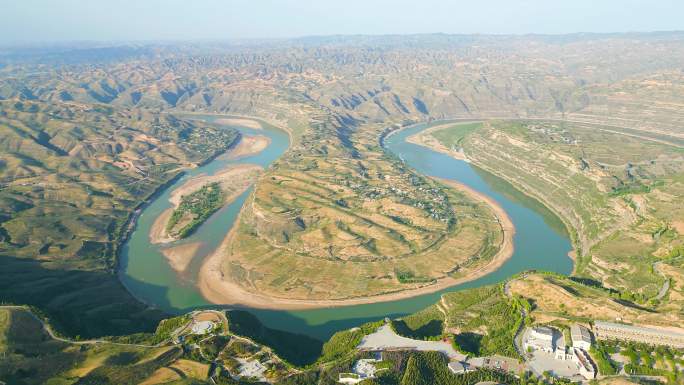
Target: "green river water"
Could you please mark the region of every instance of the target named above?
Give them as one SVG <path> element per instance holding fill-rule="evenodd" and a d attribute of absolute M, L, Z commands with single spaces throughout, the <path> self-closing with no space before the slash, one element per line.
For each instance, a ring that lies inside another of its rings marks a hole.
<path fill-rule="evenodd" d="M 442 293 L 500 282 L 520 271 L 534 269 L 569 274 L 572 270 L 572 261 L 568 256 L 571 244 L 562 222 L 551 212 L 535 200 L 525 196 L 506 182 L 465 162 L 404 141 L 407 137 L 424 129 L 429 125 L 418 125 L 397 132 L 385 140 L 386 149 L 398 156 L 407 164 L 422 174 L 456 180 L 492 197 L 506 210 L 516 228 L 514 239 L 515 253 L 505 264 L 495 271 L 481 278 L 434 293 L 390 302 L 299 311 L 284 311 L 248 309 L 268 327 L 304 334 L 324 340 L 337 331 L 384 317 L 396 317 L 417 311 L 438 301 Z M 179 275 L 172 270 L 159 250 L 159 246 L 149 243 L 149 231 L 156 217 L 171 205 L 168 201 L 170 192 L 190 177 L 200 174 L 213 174 L 231 164 L 250 163 L 267 167 L 287 150 L 289 143 L 288 134 L 268 125 L 263 131 L 234 126 L 244 135 L 267 135 L 271 140 L 269 147 L 259 154 L 236 160 L 228 160 L 220 157 L 201 167 L 192 170 L 153 199 L 144 209 L 121 253 L 120 279 L 137 298 L 170 312 L 177 313 L 211 306 L 200 294 L 196 286 L 196 276 L 203 259 L 216 249 L 232 226 L 250 190 L 231 204 L 217 212 L 190 237 L 176 243 L 203 242 L 185 274 Z M 202 117 L 212 121 L 215 117 Z"/>

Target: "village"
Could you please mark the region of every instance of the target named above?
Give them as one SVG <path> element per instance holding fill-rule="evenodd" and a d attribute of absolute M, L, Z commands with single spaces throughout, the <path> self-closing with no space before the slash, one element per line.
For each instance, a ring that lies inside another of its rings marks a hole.
<path fill-rule="evenodd" d="M 437 351 L 448 359 L 448 368 L 455 376 L 483 369 L 507 372 L 516 376 L 524 372 L 543 379 L 561 379 L 575 383 L 584 383 L 614 374 L 630 375 L 630 365 L 636 364 L 629 359 L 630 344 L 645 344 L 656 349 L 668 349 L 680 355 L 672 357 L 677 370 L 684 370 L 684 354 L 684 334 L 668 330 L 636 326 L 613 322 L 595 321 L 590 324 L 574 323 L 570 325 L 535 325 L 523 328 L 516 336 L 515 345 L 521 356 L 521 360 L 497 355 L 481 357 L 474 357 L 457 350 L 449 340 L 430 341 L 414 339 L 399 335 L 393 330 L 390 319 L 385 319 L 385 323 L 372 333 L 365 336 L 357 347 L 358 351 L 370 354 L 369 358 L 360 358 L 353 363 L 351 372 L 339 373 L 338 382 L 342 384 L 357 384 L 376 377 L 392 366 L 384 358 L 386 352 L 407 351 Z M 176 332 L 173 339 L 174 343 L 212 363 L 208 374 L 228 373 L 235 380 L 245 379 L 267 382 L 278 376 L 287 375 L 289 369 L 275 354 L 250 339 L 232 334 L 228 329 L 229 322 L 224 312 L 208 310 L 190 313 L 190 322 Z M 603 373 L 606 359 L 603 355 L 606 343 L 615 347 L 609 358 L 616 365 L 614 373 Z M 654 375 L 634 377 L 658 378 Z"/>
<path fill-rule="evenodd" d="M 190 322 L 176 332 L 172 340 L 174 344 L 181 346 L 191 357 L 197 357 L 200 361 L 210 363 L 207 373 L 210 380 L 219 375 L 227 375 L 235 380 L 246 379 L 267 383 L 272 382 L 272 379 L 289 374 L 290 370 L 286 364 L 275 354 L 270 349 L 259 344 L 246 337 L 233 334 L 229 329 L 229 321 L 224 311 L 204 310 L 190 313 Z"/>
<path fill-rule="evenodd" d="M 609 341 L 617 346 L 623 344 L 638 343 L 666 349 L 679 349 L 679 363 L 674 363 L 677 370 L 684 370 L 682 350 L 684 346 L 684 334 L 666 330 L 642 327 L 610 322 L 596 321 L 591 325 L 573 324 L 568 328 L 562 328 L 543 325 L 527 327 L 516 337 L 516 348 L 522 347 L 522 361 L 503 356 L 471 357 L 458 351 L 448 341 L 426 341 L 407 338 L 394 333 L 387 319 L 386 324 L 380 327 L 376 332 L 366 336 L 358 347 L 360 351 L 372 352 L 375 357 L 356 360 L 351 373 L 340 373 L 338 382 L 344 384 L 358 384 L 368 379 L 372 379 L 388 367 L 383 360 L 383 353 L 389 351 L 409 350 L 422 351 L 437 351 L 449 358 L 448 368 L 453 374 L 458 375 L 485 368 L 509 372 L 517 377 L 521 373 L 528 372 L 540 378 L 549 379 L 553 378 L 566 380 L 575 383 L 587 383 L 592 380 L 618 373 L 604 374 L 599 369 L 598 360 L 604 360 L 604 357 L 593 358 L 592 355 L 601 355 L 602 351 L 592 347 L 605 341 Z M 618 374 L 629 375 L 629 360 L 621 359 L 620 347 L 611 357 L 620 365 Z M 658 376 L 633 376 L 658 380 Z M 641 352 L 650 356 L 651 352 Z"/>

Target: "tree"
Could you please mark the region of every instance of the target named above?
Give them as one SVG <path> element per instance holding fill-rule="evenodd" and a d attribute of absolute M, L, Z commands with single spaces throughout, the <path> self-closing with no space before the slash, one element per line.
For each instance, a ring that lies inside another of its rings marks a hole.
<path fill-rule="evenodd" d="M 406 369 L 402 378 L 401 385 L 419 385 L 423 383 L 421 372 L 415 355 L 411 355 L 407 362 Z"/>

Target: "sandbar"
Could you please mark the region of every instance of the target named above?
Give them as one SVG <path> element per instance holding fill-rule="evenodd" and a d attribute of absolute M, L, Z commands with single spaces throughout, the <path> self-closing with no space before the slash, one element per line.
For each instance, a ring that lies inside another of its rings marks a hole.
<path fill-rule="evenodd" d="M 238 144 L 230 151 L 224 155 L 220 156 L 232 160 L 242 158 L 260 153 L 270 145 L 271 141 L 269 137 L 261 135 L 247 136 L 243 135 Z"/>
<path fill-rule="evenodd" d="M 263 129 L 262 125 L 258 121 L 249 119 L 237 118 L 221 118 L 213 121 L 218 124 L 225 125 L 237 126 L 255 129 Z"/>
<path fill-rule="evenodd" d="M 171 193 L 169 199 L 173 207 L 166 210 L 159 215 L 151 227 L 149 235 L 151 244 L 161 244 L 175 241 L 176 239 L 166 234 L 166 226 L 169 218 L 175 209 L 180 205 L 182 197 L 191 193 L 201 188 L 207 184 L 216 182 L 221 183 L 222 190 L 227 191 L 224 207 L 238 197 L 252 185 L 260 173 L 264 169 L 260 166 L 251 164 L 243 164 L 231 166 L 213 175 L 200 175 L 190 179 Z"/>
<path fill-rule="evenodd" d="M 192 260 L 198 249 L 202 246 L 202 242 L 194 242 L 190 243 L 167 247 L 160 250 L 167 260 L 171 268 L 180 274 L 185 271 Z"/>

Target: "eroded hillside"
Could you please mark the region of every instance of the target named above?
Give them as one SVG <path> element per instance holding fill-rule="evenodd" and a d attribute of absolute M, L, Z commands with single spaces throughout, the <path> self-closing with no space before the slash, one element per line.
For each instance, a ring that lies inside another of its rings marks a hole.
<path fill-rule="evenodd" d="M 165 112 L 197 112 L 256 116 L 289 130 L 293 139 L 292 150 L 261 177 L 250 204 L 244 210 L 234 250 L 241 250 L 236 275 L 244 277 L 252 288 L 278 294 L 295 287 L 299 297 L 311 295 L 313 288 L 273 273 L 257 274 L 264 266 L 296 267 L 299 260 L 314 260 L 315 269 L 297 271 L 323 283 L 334 269 L 316 265 L 363 262 L 366 266 L 381 265 L 384 256 L 397 262 L 396 269 L 365 269 L 368 288 L 335 288 L 350 291 L 338 297 L 396 289 L 400 277 L 431 279 L 461 263 L 464 255 L 454 255 L 447 268 L 422 265 L 405 257 L 429 254 L 436 247 L 449 241 L 454 219 L 458 227 L 460 197 L 398 165 L 379 148 L 379 137 L 389 127 L 440 118 L 555 118 L 603 126 L 635 137 L 646 136 L 662 144 L 682 140 L 681 62 L 684 57 L 684 39 L 680 33 L 544 36 L 441 36 L 312 38 L 276 43 L 183 45 L 108 51 L 108 61 L 91 61 L 77 50 L 45 56 L 10 56 L 0 70 L 0 91 L 4 121 L 2 167 L 7 199 L 1 221 L 3 256 L 23 257 L 20 272 L 70 262 L 70 273 L 79 274 L 95 266 L 112 267 L 121 226 L 137 204 L 169 175 L 168 171 L 204 160 L 228 142 L 209 129 L 170 119 Z M 571 216 L 584 249 L 605 247 L 613 223 L 653 223 L 621 197 L 606 197 L 606 192 L 632 182 L 595 166 L 604 162 L 623 167 L 628 158 L 602 160 L 598 153 L 586 176 L 575 180 L 584 192 Z M 510 134 L 501 134 L 491 141 L 499 153 L 477 155 L 505 157 L 512 148 L 534 157 L 547 153 L 548 143 L 502 142 Z M 657 189 L 644 196 L 656 209 L 676 213 L 681 193 Z M 543 183 L 562 187 L 568 172 L 584 165 L 564 158 L 578 155 L 554 151 L 559 169 Z M 620 254 L 620 267 L 600 266 L 599 259 L 588 262 L 587 271 L 642 271 L 645 262 Z M 69 220 L 61 223 L 48 219 L 43 227 L 24 226 L 34 218 L 50 218 L 53 212 L 68 213 Z M 263 248 L 262 261 L 243 261 L 254 248 L 250 241 Z M 75 293 L 72 286 L 42 292 L 50 304 L 57 293 Z M 643 292 L 651 295 L 659 280 L 652 273 Z M 650 165 L 638 163 L 632 171 L 659 172 Z M 569 188 L 556 199 L 574 199 Z M 653 161 L 653 155 L 638 155 L 639 162 Z M 587 135 L 599 135 L 586 125 Z M 195 140 L 199 148 L 183 144 Z M 276 255 L 282 266 L 272 264 Z M 20 291 L 32 292 L 29 284 Z"/>

